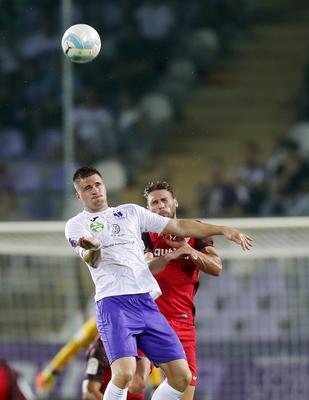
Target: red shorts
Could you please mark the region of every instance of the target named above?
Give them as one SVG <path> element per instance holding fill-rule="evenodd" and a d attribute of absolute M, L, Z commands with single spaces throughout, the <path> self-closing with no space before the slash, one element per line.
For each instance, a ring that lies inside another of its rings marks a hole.
<path fill-rule="evenodd" d="M 197 373 L 196 350 L 196 336 L 195 325 L 187 324 L 181 321 L 167 318 L 169 323 L 176 333 L 182 344 L 186 355 L 188 364 L 192 375 L 192 379 L 190 385 L 195 386 L 197 385 Z"/>
<path fill-rule="evenodd" d="M 138 357 L 142 357 L 140 358 L 145 357 L 146 357 L 144 353 L 138 348 L 137 349 L 137 353 Z"/>

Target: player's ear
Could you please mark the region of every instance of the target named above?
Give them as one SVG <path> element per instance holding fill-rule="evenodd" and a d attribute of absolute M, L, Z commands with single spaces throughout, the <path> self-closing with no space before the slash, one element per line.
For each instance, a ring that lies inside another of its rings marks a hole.
<path fill-rule="evenodd" d="M 175 207 L 177 208 L 178 206 L 178 202 L 176 198 L 174 198 Z"/>
<path fill-rule="evenodd" d="M 80 200 L 80 196 L 78 192 L 75 192 L 75 197 L 79 200 Z"/>

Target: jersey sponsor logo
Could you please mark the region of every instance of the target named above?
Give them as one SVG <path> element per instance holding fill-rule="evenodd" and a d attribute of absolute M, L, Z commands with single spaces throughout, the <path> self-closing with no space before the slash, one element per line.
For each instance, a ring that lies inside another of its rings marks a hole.
<path fill-rule="evenodd" d="M 91 357 L 93 358 L 89 358 L 88 363 L 87 361 L 86 373 L 92 375 L 96 375 L 98 371 L 99 365 L 99 361 L 95 358 Z"/>
<path fill-rule="evenodd" d="M 119 235 L 120 230 L 120 226 L 117 224 L 112 224 L 111 229 L 111 234 L 117 235 L 118 233 Z"/>
<path fill-rule="evenodd" d="M 95 232 L 101 232 L 104 228 L 104 224 L 98 221 L 93 221 L 95 222 L 91 222 L 90 227 L 91 230 Z"/>
<path fill-rule="evenodd" d="M 157 248 L 153 250 L 153 254 L 156 258 L 157 257 L 163 256 L 176 250 L 176 248 L 168 248 L 170 249 L 162 248 Z M 189 255 L 182 258 L 185 259 L 190 259 Z"/>
<path fill-rule="evenodd" d="M 95 222 L 97 218 L 98 219 L 100 217 L 96 216 L 90 219 L 91 222 Z"/>
<path fill-rule="evenodd" d="M 155 257 L 158 257 L 163 256 L 176 250 L 177 249 L 171 248 L 168 249 L 164 248 L 157 248 L 155 249 L 154 249 L 153 253 Z"/>
<path fill-rule="evenodd" d="M 126 241 L 118 242 L 107 245 L 103 245 L 102 248 L 105 249 L 117 246 L 123 246 L 129 244 L 131 245 L 135 243 L 135 241 L 133 240 L 129 241 Z"/>
<path fill-rule="evenodd" d="M 69 242 L 70 244 L 73 248 L 77 247 L 77 241 L 73 239 L 69 238 Z"/>

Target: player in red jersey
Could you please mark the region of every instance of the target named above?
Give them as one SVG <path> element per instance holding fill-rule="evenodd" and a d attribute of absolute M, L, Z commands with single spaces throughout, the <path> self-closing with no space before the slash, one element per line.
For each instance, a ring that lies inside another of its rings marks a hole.
<path fill-rule="evenodd" d="M 87 351 L 85 373 L 82 386 L 82 391 L 83 395 L 82 400 L 102 400 L 102 394 L 104 394 L 106 388 L 111 378 L 111 369 L 101 340 L 99 337 L 93 342 L 92 342 Z M 141 358 L 137 364 L 137 372 L 134 376 L 133 380 L 130 385 L 130 390 L 127 395 L 127 400 L 143 400 L 144 396 L 143 392 L 151 369 L 150 366 L 150 362 L 143 354 L 139 352 Z"/>
<path fill-rule="evenodd" d="M 158 302 L 159 307 L 175 330 L 183 345 L 193 377 L 191 384 L 184 394 L 183 400 L 193 399 L 196 380 L 196 346 L 194 322 L 194 304 L 193 299 L 198 287 L 198 281 L 200 270 L 212 275 L 220 275 L 222 268 L 221 261 L 210 239 L 202 240 L 172 238 L 168 235 L 160 235 L 150 234 L 146 239 L 149 252 L 145 255 L 150 259 L 149 266 L 158 279 L 163 295 Z M 169 185 L 165 182 L 157 182 L 149 185 L 145 188 L 145 194 L 149 210 L 175 219 L 178 204 Z M 68 342 L 66 351 L 56 356 L 51 365 L 39 374 L 39 387 L 45 387 L 53 374 L 53 370 L 59 371 L 72 355 L 73 350 L 80 349 L 81 342 L 72 347 Z M 244 250 L 251 246 L 245 236 L 240 243 Z M 89 320 L 86 324 L 91 324 L 95 330 L 95 320 Z M 239 236 L 244 236 L 241 232 Z M 166 264 L 167 268 L 163 271 Z"/>
<path fill-rule="evenodd" d="M 27 400 L 34 399 L 34 396 L 28 384 L 25 380 L 15 369 L 11 367 L 7 361 L 0 359 L 0 400 Z"/>
<path fill-rule="evenodd" d="M 159 284 L 162 294 L 156 301 L 157 305 L 177 334 L 184 348 L 192 375 L 192 381 L 182 396 L 182 400 L 193 400 L 197 380 L 196 359 L 196 342 L 194 297 L 198 288 L 200 271 L 217 277 L 222 271 L 222 265 L 220 257 L 214 248 L 212 238 L 198 239 L 189 238 L 181 239 L 164 234 L 148 233 L 143 235 L 146 251 L 146 255 L 149 260 L 149 265 Z M 151 211 L 169 218 L 176 218 L 176 211 L 178 203 L 169 184 L 163 181 L 156 181 L 148 184 L 144 190 L 144 196 L 147 201 L 147 207 Z"/>

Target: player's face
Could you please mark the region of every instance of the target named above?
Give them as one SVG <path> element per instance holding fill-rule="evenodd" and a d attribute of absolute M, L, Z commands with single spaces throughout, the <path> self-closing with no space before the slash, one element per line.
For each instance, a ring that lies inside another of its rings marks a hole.
<path fill-rule="evenodd" d="M 76 195 L 83 205 L 86 211 L 94 212 L 103 211 L 108 207 L 107 202 L 106 192 L 106 188 L 101 177 L 95 173 L 94 175 L 84 178 L 75 183 Z"/>
<path fill-rule="evenodd" d="M 172 195 L 169 191 L 162 189 L 164 190 L 156 190 L 150 193 L 149 194 L 147 200 L 147 206 L 149 210 L 163 216 L 171 218 L 176 218 L 176 210 L 178 206 L 178 202 Z"/>

